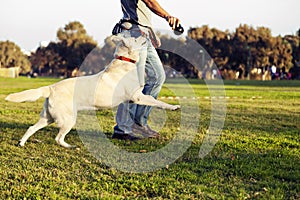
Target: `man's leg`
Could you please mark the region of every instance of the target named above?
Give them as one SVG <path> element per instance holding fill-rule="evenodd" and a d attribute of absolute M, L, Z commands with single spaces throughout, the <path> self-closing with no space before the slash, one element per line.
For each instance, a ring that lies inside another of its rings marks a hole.
<path fill-rule="evenodd" d="M 145 68 L 146 76 L 146 83 L 144 87 L 143 92 L 144 94 L 153 96 L 156 99 L 160 91 L 165 80 L 165 74 L 163 66 L 157 53 L 154 47 L 152 46 L 147 48 L 147 56 Z M 147 126 L 147 123 L 152 106 L 147 106 L 137 105 L 135 114 L 134 119 L 135 123 L 142 126 Z"/>

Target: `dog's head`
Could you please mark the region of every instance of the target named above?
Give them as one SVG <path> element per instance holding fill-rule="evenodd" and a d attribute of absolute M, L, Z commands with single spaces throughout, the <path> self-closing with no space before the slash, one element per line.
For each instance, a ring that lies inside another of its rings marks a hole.
<path fill-rule="evenodd" d="M 147 42 L 148 42 L 146 38 L 142 36 L 137 37 L 131 37 L 129 33 L 129 35 L 125 33 L 123 33 L 116 35 L 112 36 L 112 40 L 116 45 L 116 49 L 114 54 L 115 58 L 117 56 L 125 56 L 135 60 L 138 60 L 138 56 L 140 51 L 147 47 Z"/>

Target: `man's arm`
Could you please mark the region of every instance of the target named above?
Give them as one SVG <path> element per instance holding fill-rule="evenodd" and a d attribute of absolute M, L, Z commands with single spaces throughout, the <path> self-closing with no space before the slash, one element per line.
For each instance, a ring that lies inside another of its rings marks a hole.
<path fill-rule="evenodd" d="M 164 10 L 156 0 L 142 0 L 151 11 L 157 15 L 167 20 L 169 24 L 172 28 L 173 29 L 175 29 L 175 27 L 179 26 L 180 22 L 178 18 L 171 16 L 168 12 Z"/>

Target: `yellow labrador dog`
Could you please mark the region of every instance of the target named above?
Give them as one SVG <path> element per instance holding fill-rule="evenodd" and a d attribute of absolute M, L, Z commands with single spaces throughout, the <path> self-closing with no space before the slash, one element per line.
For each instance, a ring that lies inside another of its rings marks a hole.
<path fill-rule="evenodd" d="M 19 146 L 23 146 L 30 136 L 40 129 L 56 121 L 59 128 L 59 132 L 55 139 L 58 144 L 67 148 L 73 147 L 64 141 L 66 135 L 76 123 L 77 113 L 80 110 L 104 108 L 111 108 L 117 106 L 121 103 L 127 101 L 131 101 L 136 104 L 159 107 L 165 109 L 175 110 L 181 107 L 178 105 L 172 105 L 159 101 L 148 95 L 144 95 L 142 92 L 143 87 L 139 83 L 135 62 L 138 60 L 139 52 L 147 43 L 147 39 L 143 37 L 136 38 L 132 37 L 124 37 L 121 35 L 117 36 L 112 36 L 112 39 L 117 45 L 114 55 L 114 58 L 108 66 L 102 71 L 95 75 L 72 78 L 63 80 L 55 84 L 8 95 L 5 100 L 16 102 L 35 101 L 41 97 L 46 98 L 44 104 L 39 121 L 34 125 L 30 127 L 19 142 Z"/>

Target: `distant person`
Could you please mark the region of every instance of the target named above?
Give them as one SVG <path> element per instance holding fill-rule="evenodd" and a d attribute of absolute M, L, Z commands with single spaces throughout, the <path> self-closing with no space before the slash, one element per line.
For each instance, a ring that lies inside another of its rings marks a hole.
<path fill-rule="evenodd" d="M 271 70 L 271 74 L 272 80 L 276 79 L 276 77 L 277 67 L 274 65 L 272 65 Z"/>
<path fill-rule="evenodd" d="M 140 52 L 140 59 L 137 65 L 137 69 L 140 82 L 140 85 L 144 87 L 143 93 L 157 98 L 160 91 L 165 80 L 165 74 L 163 66 L 157 53 L 155 48 L 160 46 L 160 41 L 153 31 L 152 27 L 151 18 L 152 13 L 157 15 L 166 20 L 173 29 L 179 26 L 180 22 L 179 19 L 171 15 L 161 7 L 159 3 L 155 0 L 121 0 L 121 4 L 123 15 L 122 19 L 114 28 L 113 35 L 128 29 L 132 36 L 137 37 L 141 35 L 146 35 L 152 43 L 148 46 L 146 50 Z M 117 125 L 114 128 L 114 132 L 111 138 L 133 140 L 137 139 L 159 137 L 159 133 L 151 129 L 148 124 L 149 115 L 152 107 L 133 104 L 128 102 L 121 104 L 118 108 L 116 118 Z M 136 135 L 140 133 L 143 137 Z M 145 72 L 146 74 L 146 82 L 145 79 Z"/>

